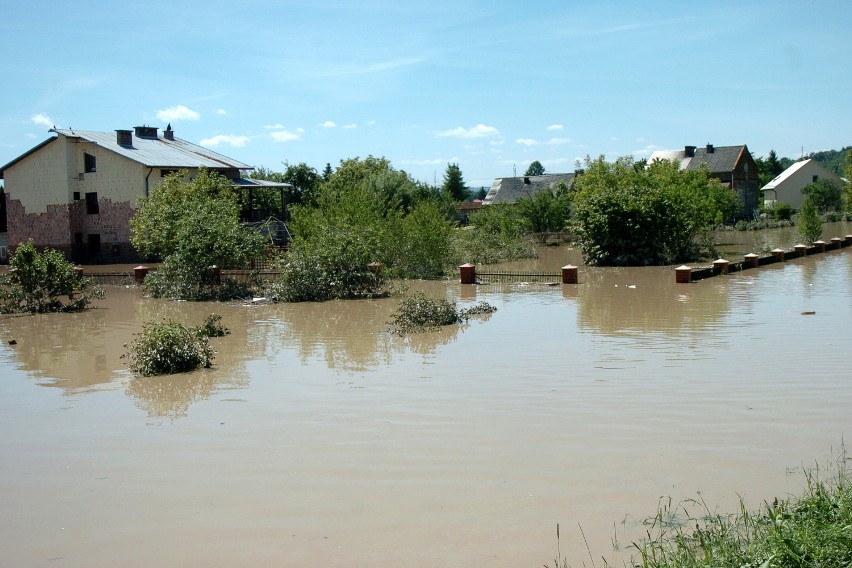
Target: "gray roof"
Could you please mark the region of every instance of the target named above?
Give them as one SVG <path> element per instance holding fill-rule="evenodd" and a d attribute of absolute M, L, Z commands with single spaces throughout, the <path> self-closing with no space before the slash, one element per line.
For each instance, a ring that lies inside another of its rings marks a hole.
<path fill-rule="evenodd" d="M 699 170 L 702 164 L 706 164 L 710 174 L 730 173 L 734 171 L 742 154 L 748 151 L 746 145 L 737 145 L 735 146 L 709 146 L 713 150 L 708 153 L 708 147 L 697 147 L 694 151 L 694 156 L 688 157 L 685 150 L 663 150 L 653 152 L 648 161 L 651 162 L 658 159 L 664 159 L 678 161 L 681 170 Z"/>
<path fill-rule="evenodd" d="M 538 176 L 530 176 L 499 178 L 495 179 L 483 202 L 485 205 L 503 203 L 514 203 L 521 199 L 532 197 L 544 190 L 552 190 L 561 180 L 571 189 L 576 173 L 567 174 L 549 174 Z"/>
<path fill-rule="evenodd" d="M 84 131 L 54 128 L 50 131 L 71 138 L 77 138 L 94 143 L 106 149 L 149 167 L 174 168 L 194 168 L 205 167 L 213 169 L 229 168 L 242 169 L 253 169 L 253 167 L 205 148 L 177 138 L 170 140 L 163 137 L 144 137 L 133 135 L 131 145 L 118 145 L 116 132 L 106 132 Z"/>

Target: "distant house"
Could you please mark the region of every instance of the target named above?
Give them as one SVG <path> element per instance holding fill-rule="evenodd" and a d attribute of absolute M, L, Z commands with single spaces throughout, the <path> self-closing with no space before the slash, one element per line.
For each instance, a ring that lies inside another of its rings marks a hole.
<path fill-rule="evenodd" d="M 515 203 L 519 200 L 532 197 L 545 190 L 552 191 L 561 182 L 570 189 L 573 185 L 576 173 L 566 174 L 548 174 L 537 176 L 507 177 L 495 179 L 485 197 L 482 204 L 487 205 L 504 203 L 509 204 Z"/>
<path fill-rule="evenodd" d="M 809 184 L 822 180 L 826 180 L 835 183 L 839 187 L 843 187 L 843 182 L 838 176 L 824 168 L 820 163 L 812 159 L 808 159 L 794 163 L 762 188 L 764 195 L 764 202 L 767 207 L 773 207 L 777 203 L 787 203 L 794 209 L 799 209 L 803 201 L 802 188 Z"/>
<path fill-rule="evenodd" d="M 468 224 L 470 214 L 481 209 L 483 205 L 483 201 L 479 199 L 473 199 L 475 200 L 462 202 L 458 204 L 458 211 L 457 220 L 464 225 Z"/>
<path fill-rule="evenodd" d="M 191 178 L 202 167 L 215 171 L 232 180 L 235 186 L 247 189 L 249 193 L 256 187 L 276 187 L 282 190 L 291 186 L 241 178 L 241 171 L 252 167 L 202 147 L 176 138 L 170 124 L 160 136 L 156 127 L 141 126 L 134 129 L 109 132 L 80 131 L 55 128 L 49 131 L 56 134 L 0 168 L 0 179 L 5 180 L 5 194 L 8 247 L 13 248 L 31 238 L 38 247 L 50 247 L 61 251 L 78 262 L 121 262 L 138 260 L 130 242 L 130 222 L 139 198 L 145 196 L 169 174 L 184 169 Z"/>
<path fill-rule="evenodd" d="M 659 159 L 673 160 L 678 162 L 681 170 L 697 170 L 706 165 L 710 176 L 729 188 L 736 191 L 742 205 L 740 213 L 740 217 L 751 217 L 758 208 L 759 184 L 759 175 L 758 168 L 746 145 L 730 146 L 721 146 L 717 147 L 708 143 L 705 147 L 685 146 L 683 150 L 665 150 L 653 152 L 648 161 L 649 163 Z"/>

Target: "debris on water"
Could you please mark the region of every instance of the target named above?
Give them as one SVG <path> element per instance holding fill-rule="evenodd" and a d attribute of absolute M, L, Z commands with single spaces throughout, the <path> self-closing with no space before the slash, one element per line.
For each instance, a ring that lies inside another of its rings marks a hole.
<path fill-rule="evenodd" d="M 635 289 L 636 287 L 636 285 L 628 285 L 627 287 L 631 289 Z"/>
<path fill-rule="evenodd" d="M 9 346 L 10 345 L 16 345 L 17 343 L 18 342 L 14 339 L 12 339 L 8 341 Z"/>
<path fill-rule="evenodd" d="M 802 314 L 800 315 L 815 315 L 816 312 L 814 311 L 804 311 L 800 313 Z"/>

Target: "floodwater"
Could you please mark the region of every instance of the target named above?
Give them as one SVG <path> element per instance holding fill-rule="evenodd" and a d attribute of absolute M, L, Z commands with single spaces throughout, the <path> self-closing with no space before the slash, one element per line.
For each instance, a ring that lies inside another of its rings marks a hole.
<path fill-rule="evenodd" d="M 852 248 L 688 284 L 676 284 L 672 268 L 580 269 L 578 285 L 460 285 L 456 282 L 410 282 L 408 288 L 468 305 L 485 300 L 499 309 L 488 318 L 402 339 L 387 332 L 386 325 L 399 299 L 280 305 L 203 304 L 145 299 L 136 288 L 110 287 L 96 309 L 85 313 L 0 318 L 0 566 L 10 566 L 537 566 L 554 563 L 558 522 L 561 554 L 574 566 L 622 562 L 643 530 L 640 520 L 655 513 L 660 497 L 701 498 L 716 512 L 734 512 L 740 495 L 750 507 L 803 489 L 801 468 L 832 459 L 852 430 L 849 354 L 852 350 Z M 120 355 L 144 322 L 169 318 L 196 325 L 213 311 L 233 333 L 211 340 L 217 352 L 212 369 L 168 377 L 132 377 Z M 579 260 L 575 250 L 547 248 L 535 266 L 548 271 Z"/>

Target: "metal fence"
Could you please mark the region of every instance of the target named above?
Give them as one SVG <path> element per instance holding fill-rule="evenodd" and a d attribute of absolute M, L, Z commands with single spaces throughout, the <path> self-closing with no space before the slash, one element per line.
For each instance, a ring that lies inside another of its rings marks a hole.
<path fill-rule="evenodd" d="M 492 283 L 496 284 L 517 283 L 523 282 L 536 283 L 561 283 L 563 277 L 562 273 L 549 273 L 522 271 L 498 271 L 476 270 L 476 279 L 478 283 L 488 284 Z"/>

